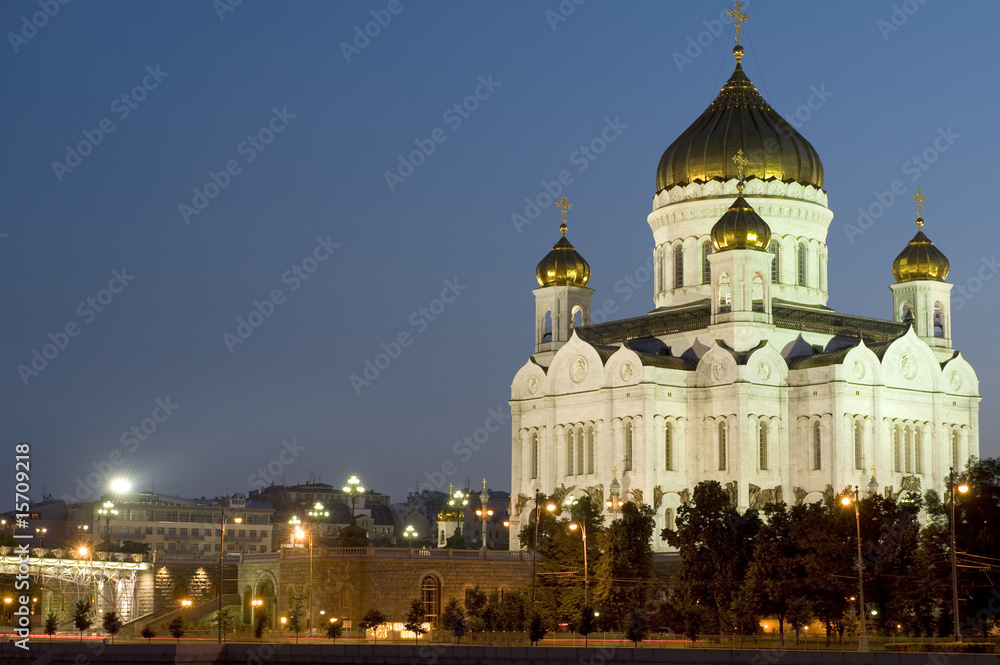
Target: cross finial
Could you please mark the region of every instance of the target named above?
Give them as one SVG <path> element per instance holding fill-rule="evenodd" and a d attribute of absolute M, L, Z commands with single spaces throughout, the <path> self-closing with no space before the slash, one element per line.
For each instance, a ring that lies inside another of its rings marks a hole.
<path fill-rule="evenodd" d="M 917 193 L 911 197 L 917 202 L 918 210 L 918 214 L 917 225 L 919 229 L 923 226 L 922 213 L 922 205 L 927 199 L 922 194 L 921 188 L 917 188 Z"/>
<path fill-rule="evenodd" d="M 739 182 L 737 187 L 740 192 L 742 192 L 744 187 L 745 169 L 749 162 L 744 155 L 742 148 L 741 147 L 731 160 L 736 164 L 738 172 Z"/>
<path fill-rule="evenodd" d="M 557 199 L 556 205 L 561 208 L 562 222 L 560 228 L 564 236 L 567 230 L 566 221 L 566 214 L 568 209 L 573 206 L 567 200 L 564 194 L 558 201 Z"/>
<path fill-rule="evenodd" d="M 749 20 L 748 15 L 742 11 L 742 3 L 740 0 L 736 0 L 735 5 L 735 9 L 728 10 L 728 16 L 734 20 L 736 35 L 736 42 L 737 46 L 741 46 L 741 32 L 743 24 Z"/>
<path fill-rule="evenodd" d="M 485 490 L 487 486 L 487 482 L 484 476 L 482 483 L 483 485 L 483 489 Z"/>
<path fill-rule="evenodd" d="M 452 483 L 450 483 L 449 486 L 449 495 L 452 495 L 453 493 L 453 487 L 454 487 Z"/>

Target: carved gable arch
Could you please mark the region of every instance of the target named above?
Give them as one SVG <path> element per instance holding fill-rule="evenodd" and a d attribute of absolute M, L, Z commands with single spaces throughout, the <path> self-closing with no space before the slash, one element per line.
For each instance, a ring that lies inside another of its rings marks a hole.
<path fill-rule="evenodd" d="M 515 375 L 511 385 L 511 400 L 538 398 L 545 395 L 547 384 L 545 370 L 534 362 L 529 360 L 525 365 L 521 367 Z"/>
<path fill-rule="evenodd" d="M 780 386 L 786 383 L 788 368 L 786 361 L 770 344 L 764 344 L 750 354 L 746 362 L 746 378 L 754 383 L 773 386 Z"/>
<path fill-rule="evenodd" d="M 932 349 L 916 335 L 914 330 L 911 326 L 904 335 L 892 342 L 884 354 L 881 363 L 883 380 L 886 386 L 915 390 L 936 391 L 941 390 L 941 367 Z"/>
<path fill-rule="evenodd" d="M 717 342 L 702 356 L 698 363 L 695 374 L 696 386 L 702 387 L 704 386 L 725 385 L 735 382 L 739 377 L 739 369 L 736 358 L 730 350 L 722 346 Z"/>
<path fill-rule="evenodd" d="M 943 364 L 943 390 L 950 394 L 968 396 L 978 396 L 979 381 L 976 372 L 959 351 L 954 356 Z"/>
<path fill-rule="evenodd" d="M 557 351 L 548 369 L 547 378 L 547 394 L 558 395 L 590 391 L 603 388 L 605 376 L 603 359 L 594 346 L 580 339 L 574 332 L 570 340 Z"/>
<path fill-rule="evenodd" d="M 636 385 L 643 381 L 643 366 L 640 358 L 636 352 L 626 347 L 622 344 L 607 362 L 605 368 L 604 385 L 613 387 L 618 386 Z"/>

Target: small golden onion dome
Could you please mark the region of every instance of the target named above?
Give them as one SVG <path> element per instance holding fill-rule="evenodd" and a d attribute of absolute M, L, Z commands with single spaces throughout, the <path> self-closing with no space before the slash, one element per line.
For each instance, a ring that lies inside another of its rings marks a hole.
<path fill-rule="evenodd" d="M 562 236 L 552 249 L 542 260 L 536 268 L 536 278 L 540 286 L 570 286 L 585 287 L 590 279 L 590 266 L 575 249 L 566 237 L 567 226 L 564 222 L 560 227 Z"/>
<path fill-rule="evenodd" d="M 674 186 L 714 180 L 726 181 L 739 176 L 729 157 L 741 148 L 748 159 L 745 175 L 763 180 L 778 180 L 822 187 L 824 180 L 823 166 L 817 152 L 812 145 L 769 105 L 746 75 L 739 61 L 743 53 L 742 46 L 733 50 L 738 62 L 735 71 L 710 106 L 664 152 L 658 165 L 655 190 L 659 192 Z"/>
<path fill-rule="evenodd" d="M 769 226 L 756 212 L 742 196 L 743 184 L 738 185 L 741 194 L 711 229 L 711 240 L 715 252 L 736 249 L 750 249 L 763 251 L 767 249 L 770 241 L 771 233 Z"/>
<path fill-rule="evenodd" d="M 945 256 L 922 231 L 923 219 L 918 217 L 917 222 L 918 232 L 893 262 L 892 271 L 897 282 L 906 282 L 920 280 L 929 280 L 944 281 L 948 274 L 950 268 L 948 260 Z"/>

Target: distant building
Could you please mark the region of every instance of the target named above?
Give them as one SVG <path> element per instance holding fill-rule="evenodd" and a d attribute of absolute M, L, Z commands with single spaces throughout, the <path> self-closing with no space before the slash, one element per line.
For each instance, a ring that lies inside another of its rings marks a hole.
<path fill-rule="evenodd" d="M 151 552 L 183 553 L 195 555 L 217 556 L 222 550 L 221 520 L 224 510 L 226 517 L 225 550 L 234 553 L 270 552 L 275 529 L 271 519 L 274 509 L 266 501 L 233 497 L 191 499 L 148 492 L 131 492 L 125 495 L 107 496 L 98 501 L 74 504 L 69 509 L 69 531 L 78 534 L 89 533 L 93 545 L 109 541 L 116 545 L 131 541 L 148 545 Z M 113 504 L 106 508 L 105 501 Z"/>

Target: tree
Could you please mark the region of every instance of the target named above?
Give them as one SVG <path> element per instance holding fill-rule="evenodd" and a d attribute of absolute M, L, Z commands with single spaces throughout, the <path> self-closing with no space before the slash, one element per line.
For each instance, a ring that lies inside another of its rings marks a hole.
<path fill-rule="evenodd" d="M 650 586 L 655 580 L 651 539 L 655 528 L 653 507 L 647 505 L 637 506 L 632 502 L 626 502 L 621 510 L 621 516 L 613 521 L 598 537 L 601 553 L 594 571 L 598 580 L 594 590 L 596 603 L 601 609 L 602 618 L 620 630 L 628 630 L 631 612 L 645 607 Z"/>
<path fill-rule="evenodd" d="M 111 637 L 112 644 L 114 642 L 114 638 L 121 630 L 123 623 L 115 611 L 105 612 L 102 623 L 104 631 Z"/>
<path fill-rule="evenodd" d="M 690 639 L 692 643 L 696 642 L 704 627 L 710 619 L 710 612 L 699 605 L 691 605 L 682 610 L 681 616 L 684 628 L 684 635 Z"/>
<path fill-rule="evenodd" d="M 143 638 L 147 639 L 147 643 L 151 643 L 151 639 L 157 635 L 154 630 L 151 626 L 147 624 L 142 630 L 140 634 Z"/>
<path fill-rule="evenodd" d="M 422 599 L 418 598 L 412 601 L 409 609 L 405 617 L 404 626 L 405 629 L 414 633 L 415 645 L 419 637 L 427 632 L 423 625 L 426 616 Z"/>
<path fill-rule="evenodd" d="M 75 628 L 80 632 L 80 640 L 82 641 L 83 632 L 90 628 L 92 624 L 90 617 L 91 605 L 89 601 L 76 601 L 73 619 Z"/>
<path fill-rule="evenodd" d="M 384 613 L 377 609 L 373 608 L 367 611 L 359 624 L 362 629 L 367 630 L 372 630 L 377 643 L 377 630 L 379 626 L 388 623 L 388 619 Z"/>
<path fill-rule="evenodd" d="M 532 645 L 535 645 L 542 640 L 548 631 L 540 614 L 535 613 L 532 618 L 529 629 L 529 635 Z"/>
<path fill-rule="evenodd" d="M 582 608 L 580 617 L 576 625 L 576 632 L 584 636 L 585 640 L 585 647 L 588 647 L 588 635 L 596 631 L 596 618 L 594 615 L 594 610 L 592 606 L 587 605 Z"/>
<path fill-rule="evenodd" d="M 756 511 L 749 510 L 741 515 L 730 502 L 728 494 L 717 481 L 704 481 L 695 486 L 690 503 L 679 508 L 675 532 L 664 529 L 660 536 L 672 546 L 678 548 L 681 562 L 673 581 L 672 602 L 681 607 L 699 605 L 708 612 L 709 628 L 718 630 L 725 625 L 733 625 L 729 620 L 752 558 L 755 538 L 761 523 Z"/>
<path fill-rule="evenodd" d="M 796 635 L 796 643 L 797 647 L 799 643 L 800 630 L 803 626 L 807 626 L 813 616 L 812 607 L 810 601 L 806 598 L 802 596 L 797 596 L 789 600 L 787 608 L 787 617 Z"/>
<path fill-rule="evenodd" d="M 45 623 L 45 633 L 50 636 L 50 644 L 53 635 L 57 632 L 58 624 L 58 620 L 55 613 L 50 611 L 46 618 Z"/>
<path fill-rule="evenodd" d="M 626 631 L 626 638 L 633 642 L 634 647 L 637 647 L 639 643 L 645 639 L 648 629 L 647 619 L 644 612 L 641 607 L 636 607 L 630 613 L 628 620 Z"/>
<path fill-rule="evenodd" d="M 461 637 L 465 635 L 468 631 L 468 624 L 464 608 L 461 606 L 456 598 L 451 597 L 443 609 L 441 616 L 441 623 L 443 627 L 451 632 L 456 638 L 456 643 L 459 644 Z"/>
<path fill-rule="evenodd" d="M 337 639 L 341 637 L 343 633 L 343 624 L 336 618 L 332 618 L 326 628 L 327 637 L 333 640 L 335 645 Z"/>
<path fill-rule="evenodd" d="M 260 642 L 264 633 L 268 627 L 269 617 L 267 614 L 262 612 L 263 613 L 258 614 L 254 626 L 254 635 L 258 640 Z"/>
<path fill-rule="evenodd" d="M 499 613 L 499 622 L 504 630 L 515 632 L 520 632 L 525 630 L 527 623 L 527 615 L 526 606 L 528 601 L 525 594 L 520 591 L 510 591 L 504 595 L 504 597 L 500 604 Z"/>
<path fill-rule="evenodd" d="M 173 619 L 168 626 L 168 630 L 173 637 L 179 642 L 181 637 L 185 634 L 184 626 L 184 622 L 182 618 L 178 617 Z"/>
<path fill-rule="evenodd" d="M 213 622 L 217 630 L 221 629 L 222 634 L 226 634 L 234 625 L 235 621 L 228 608 L 223 608 L 221 611 L 217 612 L 216 618 Z"/>
<path fill-rule="evenodd" d="M 302 612 L 301 605 L 296 604 L 294 608 L 289 612 L 287 628 L 295 633 L 296 644 L 299 640 L 299 634 L 302 628 Z"/>

